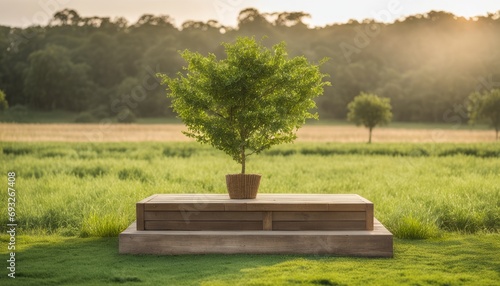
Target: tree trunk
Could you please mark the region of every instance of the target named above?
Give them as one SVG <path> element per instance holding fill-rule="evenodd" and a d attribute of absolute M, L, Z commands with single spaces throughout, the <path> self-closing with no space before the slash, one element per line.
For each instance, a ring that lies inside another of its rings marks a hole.
<path fill-rule="evenodd" d="M 372 140 L 372 129 L 374 128 L 370 127 L 369 130 L 369 139 L 368 143 L 370 144 Z"/>
<path fill-rule="evenodd" d="M 242 159 L 242 169 L 241 173 L 244 174 L 245 174 L 245 173 L 246 169 L 245 171 L 246 165 L 245 167 L 246 162 L 245 149 L 243 146 L 242 149 L 241 153 Z"/>

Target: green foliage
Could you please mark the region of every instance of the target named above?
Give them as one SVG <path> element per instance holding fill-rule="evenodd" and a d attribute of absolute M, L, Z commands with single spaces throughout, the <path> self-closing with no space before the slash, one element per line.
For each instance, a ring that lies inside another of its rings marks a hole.
<path fill-rule="evenodd" d="M 23 105 L 16 104 L 16 105 L 10 107 L 6 112 L 0 113 L 0 122 L 25 123 L 70 123 L 75 122 L 76 117 L 78 117 L 79 113 L 66 111 L 62 110 L 42 111 L 38 111 L 27 107 Z"/>
<path fill-rule="evenodd" d="M 115 117 L 120 108 L 112 109 L 118 106 L 130 108 L 138 117 L 175 116 L 168 106 L 169 100 L 153 74 L 160 72 L 173 76 L 185 64 L 176 51 L 186 49 L 204 54 L 213 53 L 219 57 L 223 56 L 223 49 L 219 46 L 219 42 L 231 42 L 240 36 L 266 37 L 270 44 L 286 41 L 290 55 L 304 55 L 312 62 L 317 62 L 326 56 L 333 59 L 321 67 L 324 73 L 330 74 L 335 88 L 325 89 L 324 96 L 317 99 L 318 111 L 321 118 L 345 119 L 347 114 L 346 105 L 363 90 L 391 99 L 395 121 L 432 122 L 443 122 L 459 125 L 466 122 L 463 110 L 454 107 L 463 105 L 470 93 L 480 89 L 490 89 L 500 79 L 498 65 L 500 54 L 491 51 L 500 50 L 500 18 L 497 13 L 465 19 L 446 12 L 426 11 L 422 14 L 410 16 L 390 24 L 367 20 L 309 28 L 303 22 L 308 15 L 300 12 L 280 12 L 269 14 L 250 8 L 240 12 L 237 27 L 224 26 L 213 20 L 205 22 L 188 21 L 176 28 L 169 16 L 144 15 L 135 23 L 128 23 L 122 18 L 110 19 L 106 17 L 82 16 L 72 9 L 56 12 L 49 25 L 23 28 L 0 27 L 0 89 L 5 90 L 10 107 L 19 104 L 34 107 L 35 111 L 51 109 L 52 99 L 58 108 L 71 112 L 77 106 L 79 112 L 103 105 L 110 109 L 110 117 Z M 31 55 L 47 51 L 50 46 L 62 47 L 68 51 L 71 73 L 54 72 L 53 66 L 68 67 L 65 55 L 60 56 L 39 73 L 38 88 L 28 88 L 25 84 L 35 63 L 29 59 Z M 44 71 L 52 76 L 46 80 L 65 87 L 54 89 L 54 96 L 44 94 L 43 79 Z M 85 82 L 90 82 L 90 86 L 75 93 L 75 86 L 86 86 Z M 70 74 L 85 76 L 76 81 Z M 23 121 L 25 117 L 14 117 L 11 121 Z M 68 98 L 66 103 L 55 99 L 61 97 Z M 75 82 L 74 87 L 64 83 Z M 350 45 L 349 52 L 342 48 Z"/>
<path fill-rule="evenodd" d="M 102 119 L 110 117 L 109 109 L 110 108 L 105 105 L 100 105 L 88 111 L 96 120 L 98 119 Z"/>
<path fill-rule="evenodd" d="M 74 122 L 79 123 L 91 123 L 99 121 L 92 115 L 93 114 L 87 111 L 85 111 L 78 114 L 79 115 L 75 118 Z"/>
<path fill-rule="evenodd" d="M 0 91 L 0 111 L 2 111 L 7 110 L 9 105 L 8 106 L 8 102 L 7 102 L 5 93 L 1 90 Z"/>
<path fill-rule="evenodd" d="M 496 139 L 499 140 L 500 122 L 500 89 L 495 89 L 490 91 L 487 91 L 482 94 L 478 92 L 473 93 L 469 96 L 468 113 L 471 124 L 479 120 L 488 120 L 496 132 Z"/>
<path fill-rule="evenodd" d="M 131 123 L 136 122 L 137 118 L 135 114 L 129 109 L 128 108 L 124 108 L 117 116 L 117 121 L 121 123 Z"/>
<path fill-rule="evenodd" d="M 28 57 L 29 67 L 26 71 L 26 75 L 24 85 L 24 92 L 30 100 L 29 102 L 33 107 L 44 110 L 64 109 L 74 111 L 78 111 L 86 109 L 89 105 L 88 100 L 89 95 L 92 91 L 92 84 L 87 77 L 87 73 L 90 67 L 84 63 L 76 64 L 71 60 L 69 50 L 63 47 L 55 45 L 49 45 L 45 49 L 34 52 Z"/>
<path fill-rule="evenodd" d="M 28 108 L 27 107 L 23 105 L 18 104 L 9 108 L 9 112 L 15 113 L 24 114 L 28 112 Z"/>
<path fill-rule="evenodd" d="M 323 87 L 330 82 L 322 82 L 325 75 L 320 72 L 318 65 L 310 64 L 305 57 L 296 57 L 289 60 L 284 42 L 268 49 L 258 43 L 252 38 L 238 38 L 234 44 L 224 44 L 227 58 L 219 61 L 213 53 L 206 57 L 186 50 L 181 54 L 188 64 L 186 75 L 179 73 L 177 78 L 171 78 L 164 74 L 159 75 L 162 79 L 162 83 L 168 86 L 173 108 L 189 129 L 184 133 L 202 143 L 209 144 L 231 156 L 234 160 L 242 165 L 242 173 L 245 173 L 245 161 L 248 156 L 259 153 L 277 144 L 292 142 L 296 137 L 296 132 L 308 118 L 318 118 L 318 114 L 309 113 L 316 105 L 313 99 L 323 93 Z"/>
<path fill-rule="evenodd" d="M 352 102 L 348 104 L 348 120 L 355 123 L 357 125 L 363 125 L 369 129 L 369 139 L 368 143 L 371 143 L 371 137 L 373 128 L 376 126 L 387 124 L 391 121 L 392 117 L 390 98 L 381 98 L 374 94 L 362 93 L 360 95 L 356 96 Z"/>

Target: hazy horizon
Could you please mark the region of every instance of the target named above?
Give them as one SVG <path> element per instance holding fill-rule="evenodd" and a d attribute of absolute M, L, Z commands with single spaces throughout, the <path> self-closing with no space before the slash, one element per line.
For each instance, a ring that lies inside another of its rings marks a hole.
<path fill-rule="evenodd" d="M 236 26 L 239 12 L 247 8 L 255 8 L 262 13 L 285 12 L 305 12 L 312 16 L 304 21 L 311 26 L 323 26 L 336 23 L 345 23 L 352 19 L 360 21 L 367 19 L 373 19 L 384 22 L 392 22 L 398 19 L 417 14 L 423 14 L 433 10 L 448 12 L 460 17 L 469 17 L 482 16 L 500 11 L 500 0 L 478 2 L 459 0 L 425 0 L 421 1 L 401 0 L 354 0 L 347 3 L 322 0 L 306 1 L 295 0 L 289 1 L 280 0 L 276 1 L 252 0 L 217 0 L 203 1 L 199 0 L 167 1 L 152 0 L 138 1 L 125 1 L 111 0 L 106 2 L 94 0 L 79 1 L 69 0 L 48 0 L 44 1 L 18 0 L 4 0 L 0 5 L 0 25 L 19 27 L 25 27 L 33 25 L 46 25 L 55 12 L 68 8 L 76 10 L 82 17 L 124 17 L 131 23 L 135 23 L 143 14 L 168 15 L 174 19 L 175 25 L 179 27 L 186 21 L 192 20 L 205 22 L 209 20 L 215 20 L 226 26 Z"/>

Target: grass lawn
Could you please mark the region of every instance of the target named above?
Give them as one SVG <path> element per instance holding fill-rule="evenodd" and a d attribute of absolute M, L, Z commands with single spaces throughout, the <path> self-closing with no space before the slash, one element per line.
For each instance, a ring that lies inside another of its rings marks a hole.
<path fill-rule="evenodd" d="M 500 280 L 500 161 L 500 150 L 497 143 L 469 144 L 349 144 L 303 143 L 278 147 L 250 159 L 247 165 L 248 171 L 263 174 L 260 193 L 358 193 L 375 203 L 375 215 L 395 236 L 395 257 L 391 259 L 355 258 L 311 256 L 249 255 L 231 255 L 145 256 L 119 255 L 117 235 L 135 219 L 134 203 L 154 193 L 225 193 L 224 174 L 239 172 L 239 166 L 222 153 L 194 143 L 2 143 L 0 147 L 0 183 L 7 188 L 7 172 L 16 171 L 16 206 L 18 229 L 16 256 L 16 280 L 7 277 L 7 261 L 0 272 L 0 285 L 92 285 L 115 284 L 142 285 L 418 285 L 497 285 Z M 7 230 L 7 192 L 0 192 L 1 234 Z M 6 261 L 8 237 L 0 234 L 0 255 Z"/>
<path fill-rule="evenodd" d="M 24 236 L 19 239 L 20 249 L 17 254 L 17 279 L 8 278 L 5 273 L 0 276 L 0 285 L 103 285 L 107 284 L 144 285 L 497 285 L 500 278 L 500 261 L 497 256 L 500 251 L 500 234 L 481 234 L 471 235 L 449 234 L 440 239 L 418 240 L 395 239 L 395 258 L 389 259 L 332 257 L 316 256 L 264 255 L 190 255 L 177 256 L 121 255 L 117 254 L 118 238 L 65 238 L 57 236 L 38 237 Z"/>

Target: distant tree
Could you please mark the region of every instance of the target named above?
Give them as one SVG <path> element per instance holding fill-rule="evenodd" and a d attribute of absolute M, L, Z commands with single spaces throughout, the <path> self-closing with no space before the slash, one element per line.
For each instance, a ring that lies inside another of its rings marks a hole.
<path fill-rule="evenodd" d="M 304 24 L 303 21 L 304 18 L 311 18 L 311 15 L 307 13 L 301 12 L 290 12 L 292 13 L 287 12 L 283 12 L 278 14 L 276 19 L 274 23 L 278 26 L 285 26 L 289 27 L 294 26 L 300 24 Z"/>
<path fill-rule="evenodd" d="M 496 140 L 500 139 L 499 138 L 500 124 L 500 89 L 493 89 L 495 90 L 487 91 L 482 94 L 478 92 L 472 93 L 469 97 L 468 112 L 470 123 L 473 123 L 479 120 L 489 120 L 492 126 L 496 132 Z"/>
<path fill-rule="evenodd" d="M 259 44 L 252 38 L 239 38 L 234 44 L 224 44 L 227 58 L 219 60 L 212 54 L 205 57 L 198 53 L 186 51 L 181 54 L 188 64 L 186 75 L 179 73 L 177 78 L 170 78 L 166 75 L 160 75 L 164 84 L 168 85 L 169 95 L 173 100 L 172 106 L 189 129 L 184 133 L 188 136 L 194 138 L 199 142 L 209 144 L 229 155 L 243 167 L 241 173 L 245 175 L 245 163 L 248 156 L 259 153 L 277 144 L 292 142 L 296 137 L 296 130 L 302 126 L 307 118 L 317 118 L 317 114 L 310 113 L 311 109 L 317 107 L 313 99 L 323 93 L 323 87 L 330 82 L 322 82 L 325 75 L 320 72 L 318 65 L 310 64 L 305 57 L 288 58 L 284 42 L 269 49 Z"/>
<path fill-rule="evenodd" d="M 6 110 L 8 107 L 8 102 L 7 102 L 5 93 L 1 90 L 0 91 L 0 111 Z"/>
<path fill-rule="evenodd" d="M 317 62 L 327 55 L 332 60 L 322 66 L 322 71 L 331 75 L 334 89 L 326 89 L 324 95 L 316 101 L 320 116 L 341 119 L 347 116 L 347 104 L 362 91 L 369 91 L 390 99 L 394 111 L 393 120 L 423 122 L 455 121 L 461 118 L 451 107 L 460 105 L 479 86 L 486 89 L 498 88 L 500 52 L 500 11 L 469 20 L 446 13 L 433 11 L 400 19 L 391 24 L 379 23 L 373 20 L 362 20 L 311 28 L 305 25 L 308 15 L 299 11 L 269 13 L 250 8 L 240 12 L 235 27 L 224 26 L 213 20 L 201 22 L 188 21 L 181 27 L 177 26 L 171 17 L 159 15 L 144 15 L 135 23 L 129 23 L 123 18 L 111 18 L 92 15 L 79 15 L 76 10 L 67 9 L 55 13 L 47 26 L 31 26 L 23 28 L 0 26 L 0 87 L 7 95 L 8 105 L 31 105 L 36 109 L 47 109 L 42 98 L 32 98 L 45 96 L 43 89 L 36 95 L 25 85 L 38 73 L 31 73 L 33 60 L 29 60 L 30 55 L 41 51 L 45 56 L 52 45 L 66 48 L 65 55 L 74 65 L 87 66 L 86 78 L 95 87 L 87 99 L 90 109 L 103 104 L 108 106 L 119 95 L 114 92 L 128 78 L 133 78 L 147 90 L 147 97 L 134 112 L 138 116 L 160 116 L 167 100 L 151 75 L 160 72 L 173 76 L 182 67 L 183 61 L 177 51 L 186 49 L 204 54 L 214 53 L 218 58 L 224 57 L 224 49 L 219 42 L 231 42 L 238 36 L 266 37 L 271 45 L 285 40 L 290 57 L 302 55 L 312 62 Z M 54 73 L 51 67 L 66 61 L 56 60 L 45 69 L 42 64 L 38 78 L 50 73 L 59 86 L 67 81 L 67 73 Z M 81 98 L 66 89 L 70 101 Z M 56 102 L 57 107 L 68 110 L 69 102 L 62 104 Z M 60 89 L 52 89 L 51 93 L 61 93 Z M 41 106 L 33 106 L 34 101 Z"/>
<path fill-rule="evenodd" d="M 375 126 L 386 124 L 390 122 L 392 118 L 390 99 L 386 98 L 381 98 L 376 95 L 367 93 L 362 93 L 355 97 L 353 101 L 348 104 L 348 120 L 355 123 L 357 125 L 363 125 L 369 129 L 369 139 L 368 143 L 371 143 L 372 131 Z"/>
<path fill-rule="evenodd" d="M 158 15 L 158 16 L 150 14 L 143 14 L 139 19 L 135 25 L 138 26 L 153 26 L 168 27 L 173 28 L 173 20 L 170 16 L 166 15 Z"/>
<path fill-rule="evenodd" d="M 53 45 L 49 45 L 45 49 L 34 52 L 28 58 L 29 67 L 25 71 L 24 91 L 30 99 L 30 104 L 37 109 L 44 110 L 50 110 L 59 109 L 75 111 L 80 111 L 86 109 L 89 103 L 88 100 L 91 93 L 92 84 L 88 79 L 87 74 L 89 67 L 85 64 L 76 64 L 71 61 L 69 51 L 63 47 Z"/>
<path fill-rule="evenodd" d="M 260 37 L 261 36 L 267 36 L 271 37 L 273 32 L 275 32 L 271 23 L 266 20 L 265 14 L 262 14 L 257 10 L 253 8 L 248 8 L 241 11 L 238 17 L 238 35 L 247 35 Z"/>
<path fill-rule="evenodd" d="M 77 25 L 81 19 L 80 15 L 74 10 L 70 9 L 65 9 L 55 13 L 49 24 L 50 26 L 65 25 Z"/>
<path fill-rule="evenodd" d="M 78 48 L 78 55 L 75 61 L 87 64 L 91 69 L 91 73 L 89 73 L 93 82 L 104 88 L 110 88 L 120 83 L 123 76 L 122 62 L 119 61 L 117 52 L 119 45 L 114 37 L 106 33 L 99 31 L 92 34 L 83 45 Z"/>

